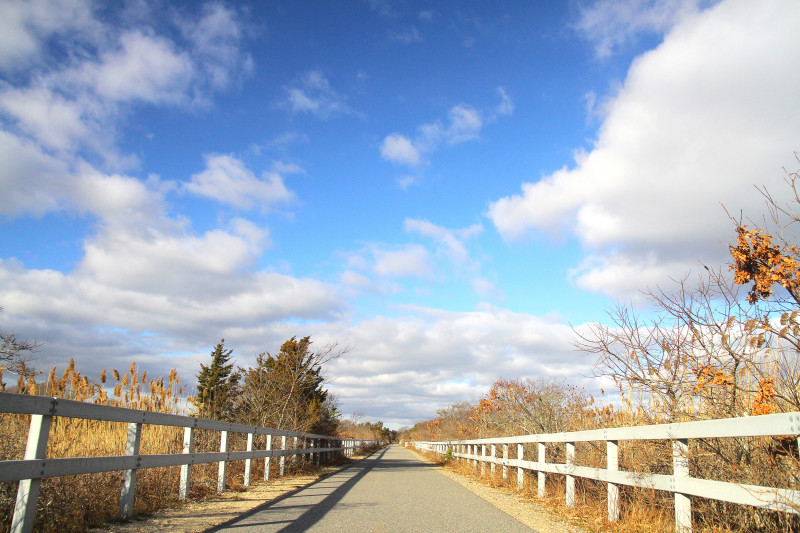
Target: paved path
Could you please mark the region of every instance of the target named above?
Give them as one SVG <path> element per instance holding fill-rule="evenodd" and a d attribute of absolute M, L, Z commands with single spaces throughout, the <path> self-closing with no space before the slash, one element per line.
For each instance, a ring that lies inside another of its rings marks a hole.
<path fill-rule="evenodd" d="M 259 507 L 236 519 L 207 531 L 233 533 L 314 531 L 330 533 L 395 532 L 497 532 L 512 533 L 533 531 L 519 521 L 496 508 L 461 485 L 443 475 L 432 466 L 421 461 L 408 451 L 396 444 L 328 477 L 323 478 L 307 487 Z"/>

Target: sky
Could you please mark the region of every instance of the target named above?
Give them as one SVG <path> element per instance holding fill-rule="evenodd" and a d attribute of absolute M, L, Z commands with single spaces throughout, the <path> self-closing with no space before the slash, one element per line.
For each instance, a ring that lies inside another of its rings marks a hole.
<path fill-rule="evenodd" d="M 667 0 L 473 1 L 355 0 L 343 2 L 0 0 L 0 329 L 42 342 L 34 363 L 39 370 L 64 369 L 71 357 L 81 372 L 95 378 L 103 368 L 125 369 L 134 361 L 154 376 L 175 368 L 189 385 L 222 337 L 242 368 L 291 337 L 310 336 L 317 348 L 336 343 L 347 352 L 325 366 L 326 375 L 345 415 L 357 413 L 395 428 L 429 418 L 451 403 L 477 400 L 497 378 L 546 377 L 581 385 L 592 395 L 608 384 L 592 376 L 593 357 L 573 348 L 574 329 L 608 319 L 605 311 L 617 302 L 637 304 L 644 288 L 664 285 L 704 265 L 725 267 L 735 230 L 730 216 L 760 219 L 765 205 L 755 186 L 784 195 L 786 170 L 797 171 L 800 146 L 800 3 L 794 0 Z"/>

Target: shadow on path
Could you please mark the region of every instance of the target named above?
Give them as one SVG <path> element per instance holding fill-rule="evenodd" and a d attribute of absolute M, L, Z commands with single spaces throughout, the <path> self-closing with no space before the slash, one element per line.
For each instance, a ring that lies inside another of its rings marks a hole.
<path fill-rule="evenodd" d="M 353 487 L 360 480 L 372 470 L 385 470 L 415 468 L 432 468 L 428 464 L 413 460 L 382 459 L 389 448 L 384 449 L 360 461 L 319 479 L 308 485 L 296 489 L 250 510 L 229 521 L 204 531 L 208 533 L 271 525 L 276 526 L 282 523 L 287 525 L 277 531 L 285 532 L 306 530 L 321 520 Z M 293 502 L 303 498 L 299 494 L 304 491 L 308 493 L 307 497 L 313 501 L 303 504 L 292 505 L 285 501 L 294 497 Z M 280 507 L 280 512 L 276 512 L 274 521 L 262 520 L 269 518 L 268 510 Z M 286 520 L 286 511 L 299 512 L 304 509 L 302 513 L 290 520 Z M 338 478 L 350 476 L 342 483 Z"/>

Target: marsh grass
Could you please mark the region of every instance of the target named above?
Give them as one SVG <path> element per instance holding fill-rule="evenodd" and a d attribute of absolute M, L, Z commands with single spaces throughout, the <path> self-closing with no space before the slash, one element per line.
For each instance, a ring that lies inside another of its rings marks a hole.
<path fill-rule="evenodd" d="M 45 383 L 19 382 L 9 392 L 37 394 L 99 404 L 175 414 L 185 414 L 193 399 L 187 396 L 174 369 L 167 377 L 148 378 L 147 373 L 133 364 L 123 373 L 113 369 L 103 371 L 97 380 L 90 380 L 75 369 L 73 360 L 59 377 L 54 367 Z M 122 478 L 121 471 L 42 479 L 37 507 L 34 531 L 57 532 L 81 531 L 118 519 Z M 127 435 L 127 423 L 122 423 L 54 417 L 49 436 L 47 458 L 111 456 L 124 455 Z M 137 470 L 134 515 L 147 515 L 163 508 L 179 505 L 178 494 L 180 466 Z M 0 421 L 0 460 L 23 459 L 31 416 L 2 414 Z M 172 454 L 182 452 L 183 428 L 143 425 L 140 454 Z M 193 465 L 189 499 L 199 499 L 215 494 L 217 485 L 218 463 Z M 17 489 L 17 482 L 0 483 L 0 532 L 9 530 Z M 219 451 L 220 432 L 199 430 L 195 434 L 195 452 Z M 243 490 L 244 460 L 228 463 L 226 489 Z M 232 434 L 229 443 L 229 451 L 245 451 L 246 435 Z M 264 460 L 253 460 L 251 475 L 252 482 L 264 479 Z M 306 468 L 306 463 L 287 459 L 287 474 Z M 266 448 L 265 436 L 255 438 L 254 449 Z M 272 475 L 277 476 L 277 459 L 272 459 Z"/>

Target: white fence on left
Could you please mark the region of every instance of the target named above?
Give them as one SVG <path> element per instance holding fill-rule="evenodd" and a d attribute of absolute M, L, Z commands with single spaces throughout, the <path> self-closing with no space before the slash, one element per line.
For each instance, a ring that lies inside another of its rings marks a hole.
<path fill-rule="evenodd" d="M 334 453 L 352 455 L 355 450 L 373 442 L 229 423 L 185 416 L 100 405 L 62 399 L 0 392 L 0 413 L 32 415 L 24 459 L 0 461 L 0 481 L 20 481 L 11 528 L 12 533 L 26 533 L 32 531 L 41 478 L 113 471 L 123 471 L 120 506 L 120 515 L 124 518 L 132 517 L 137 469 L 181 465 L 179 497 L 186 500 L 189 493 L 191 464 L 219 462 L 217 489 L 220 493 L 224 489 L 227 465 L 231 461 L 245 460 L 244 485 L 250 485 L 252 459 L 265 458 L 265 480 L 269 477 L 270 457 L 279 457 L 279 472 L 284 475 L 286 456 L 307 456 L 306 459 L 318 464 L 331 458 Z M 46 458 L 47 444 L 53 417 L 65 417 L 92 420 L 128 423 L 126 451 L 124 456 Z M 184 428 L 183 450 L 182 454 L 160 454 L 140 455 L 139 450 L 143 425 L 157 425 Z M 220 451 L 195 453 L 193 447 L 195 430 L 220 431 Z M 247 434 L 247 451 L 233 452 L 228 449 L 229 437 L 231 433 Z M 253 450 L 254 435 L 266 435 L 266 449 Z M 274 437 L 280 437 L 280 447 L 273 448 Z M 288 438 L 294 439 L 290 448 Z"/>

